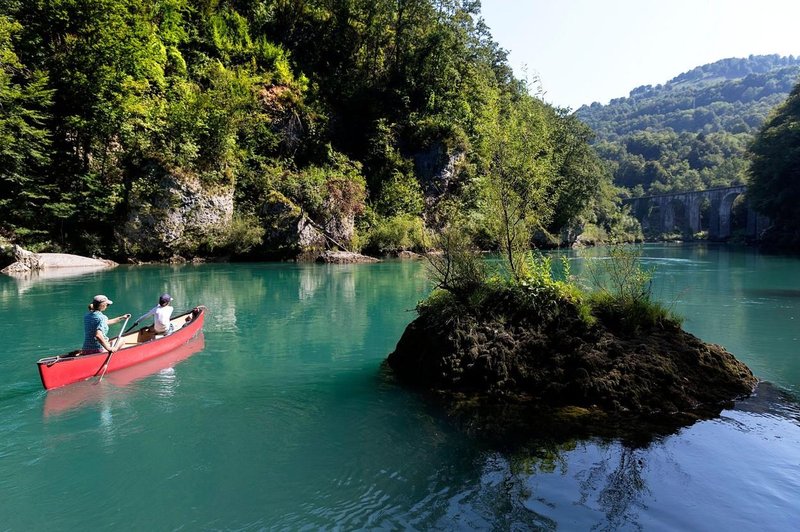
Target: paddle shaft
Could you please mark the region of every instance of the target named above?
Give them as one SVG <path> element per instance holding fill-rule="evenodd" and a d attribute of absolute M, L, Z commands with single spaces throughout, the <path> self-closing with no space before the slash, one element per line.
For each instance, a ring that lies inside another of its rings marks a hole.
<path fill-rule="evenodd" d="M 116 337 L 112 345 L 112 349 L 107 358 L 104 364 L 102 372 L 98 380 L 99 383 L 103 378 L 106 372 L 111 359 L 114 353 L 114 349 L 122 337 L 124 333 L 120 333 L 120 335 Z M 131 316 L 128 316 L 122 326 L 122 331 L 124 331 L 127 324 Z"/>
<path fill-rule="evenodd" d="M 137 326 L 139 325 L 139 322 L 137 320 L 130 328 L 121 333 L 121 336 L 124 336 Z M 124 330 L 124 327 L 123 328 Z"/>

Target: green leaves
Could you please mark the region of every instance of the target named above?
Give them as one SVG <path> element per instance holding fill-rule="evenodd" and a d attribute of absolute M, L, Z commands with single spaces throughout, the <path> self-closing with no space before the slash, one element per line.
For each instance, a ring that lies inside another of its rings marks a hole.
<path fill-rule="evenodd" d="M 533 230 L 547 223 L 551 214 L 551 204 L 546 192 L 554 178 L 550 127 L 542 103 L 528 97 L 516 102 L 507 102 L 497 121 L 488 171 L 484 179 L 483 191 L 484 207 L 488 228 L 498 245 L 512 276 L 519 281 L 523 277 L 524 255 L 530 248 Z"/>
<path fill-rule="evenodd" d="M 751 159 L 749 196 L 755 208 L 761 213 L 771 218 L 780 229 L 789 233 L 795 233 L 800 222 L 800 150 L 800 82 L 792 91 L 786 101 L 779 106 L 761 130 L 750 150 Z"/>
<path fill-rule="evenodd" d="M 45 124 L 49 116 L 53 91 L 48 88 L 48 79 L 45 73 L 38 71 L 30 71 L 19 59 L 12 44 L 12 37 L 21 31 L 21 26 L 0 15 L 0 182 L 5 191 L 0 201 L 0 219 L 13 228 L 20 228 L 35 223 L 37 212 L 48 199 L 52 191 L 41 177 L 42 171 L 50 161 L 50 136 Z"/>
<path fill-rule="evenodd" d="M 479 18 L 479 4 L 472 0 L 369 2 L 359 0 L 286 2 L 195 2 L 188 0 L 61 0 L 57 2 L 15 2 L 0 9 L 9 15 L 0 22 L 0 176 L 10 193 L 0 193 L 0 211 L 6 223 L 38 239 L 46 233 L 63 246 L 81 246 L 84 241 L 111 242 L 111 228 L 147 208 L 138 192 L 158 187 L 159 175 L 188 180 L 207 188 L 234 188 L 236 249 L 254 249 L 259 232 L 245 230 L 272 191 L 285 194 L 320 225 L 333 224 L 344 235 L 369 208 L 381 218 L 380 239 L 419 246 L 424 220 L 435 220 L 438 207 L 451 200 L 484 221 L 483 236 L 491 226 L 494 243 L 509 242 L 509 257 L 526 247 L 534 231 L 575 218 L 587 202 L 596 174 L 582 127 L 530 95 L 524 82 L 514 79 L 503 52 Z"/>

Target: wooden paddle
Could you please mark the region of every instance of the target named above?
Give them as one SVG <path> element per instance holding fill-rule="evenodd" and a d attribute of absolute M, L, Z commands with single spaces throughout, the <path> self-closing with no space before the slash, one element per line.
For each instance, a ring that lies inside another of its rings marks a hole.
<path fill-rule="evenodd" d="M 117 344 L 122 337 L 124 333 L 120 333 L 120 335 L 115 338 L 112 345 L 112 349 L 105 361 L 102 372 L 97 382 L 98 383 L 102 380 L 107 370 L 110 361 L 115 351 L 115 348 Z M 126 319 L 121 328 L 123 332 L 130 318 L 130 314 Z"/>

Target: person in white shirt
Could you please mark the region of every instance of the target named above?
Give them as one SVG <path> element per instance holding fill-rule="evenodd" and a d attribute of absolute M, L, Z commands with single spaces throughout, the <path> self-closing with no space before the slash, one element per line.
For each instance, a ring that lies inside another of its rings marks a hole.
<path fill-rule="evenodd" d="M 174 327 L 170 321 L 173 310 L 174 310 L 170 303 L 174 300 L 169 294 L 165 293 L 160 296 L 159 300 L 159 304 L 136 320 L 134 327 L 143 320 L 150 316 L 154 316 L 154 322 L 151 329 L 154 335 L 166 335 L 170 334 L 174 331 Z"/>

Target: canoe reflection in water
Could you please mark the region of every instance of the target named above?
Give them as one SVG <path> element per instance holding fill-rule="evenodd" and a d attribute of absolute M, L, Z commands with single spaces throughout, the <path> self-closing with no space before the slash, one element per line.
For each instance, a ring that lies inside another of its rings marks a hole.
<path fill-rule="evenodd" d="M 44 403 L 44 412 L 45 416 L 57 415 L 86 405 L 99 403 L 110 396 L 122 393 L 135 382 L 165 370 L 169 370 L 182 361 L 204 349 L 204 336 L 201 331 L 195 338 L 165 354 L 135 365 L 109 373 L 99 382 L 93 379 L 68 386 L 48 391 Z"/>

